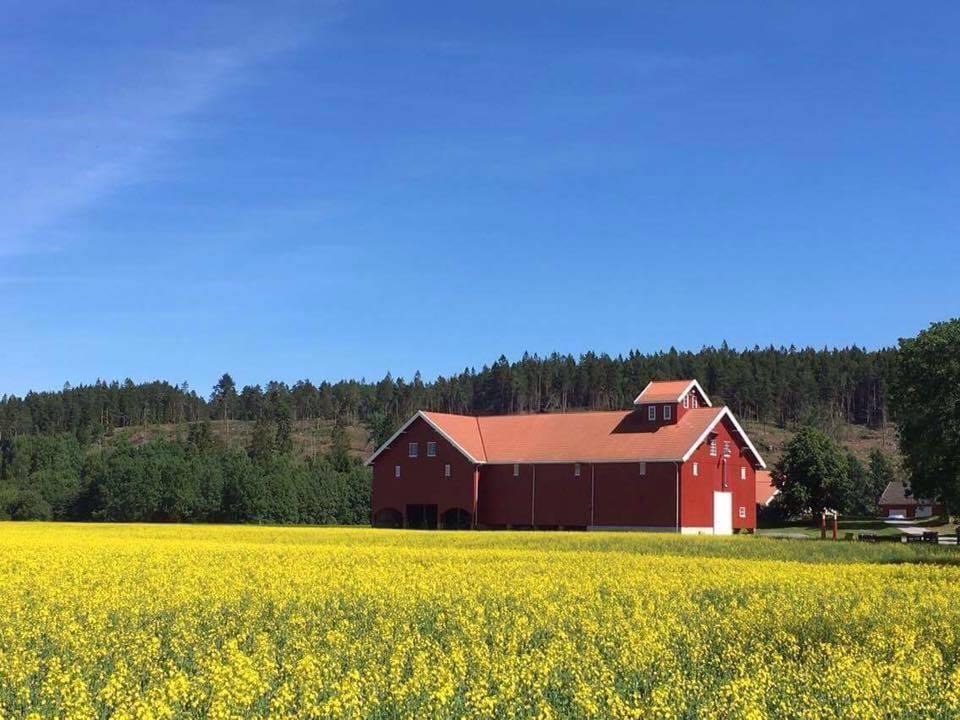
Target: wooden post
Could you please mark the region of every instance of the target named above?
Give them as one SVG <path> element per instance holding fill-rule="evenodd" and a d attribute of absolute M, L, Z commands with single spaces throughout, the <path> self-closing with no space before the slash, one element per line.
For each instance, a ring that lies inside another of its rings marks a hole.
<path fill-rule="evenodd" d="M 832 527 L 832 535 L 834 541 L 838 540 L 838 515 L 836 511 L 833 512 Z"/>
<path fill-rule="evenodd" d="M 821 521 L 820 525 L 821 535 L 821 539 L 826 539 L 826 510 L 823 510 L 821 514 Z"/>

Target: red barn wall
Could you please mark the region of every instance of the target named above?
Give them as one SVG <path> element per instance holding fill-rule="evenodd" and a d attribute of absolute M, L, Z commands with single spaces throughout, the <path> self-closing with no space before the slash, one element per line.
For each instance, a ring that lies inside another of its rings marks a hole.
<path fill-rule="evenodd" d="M 461 508 L 472 513 L 473 501 L 473 479 L 474 465 L 459 451 L 422 418 L 417 418 L 393 443 L 374 460 L 371 501 L 373 515 L 384 508 L 393 508 L 405 514 L 406 504 L 436 504 L 440 515 L 450 508 Z M 426 457 L 426 445 L 429 440 L 437 442 L 437 457 Z M 408 442 L 418 442 L 418 458 L 408 458 Z M 451 464 L 451 478 L 444 477 L 445 466 Z M 396 464 L 401 466 L 401 478 L 394 478 Z"/>
<path fill-rule="evenodd" d="M 533 524 L 532 516 L 533 466 L 521 464 L 519 468 L 519 477 L 513 477 L 513 464 L 508 465 L 483 465 L 480 471 L 478 510 L 478 521 L 481 525 L 498 526 L 528 526 Z"/>
<path fill-rule="evenodd" d="M 675 462 L 665 463 L 646 463 L 646 474 L 641 475 L 639 463 L 594 464 L 594 525 L 601 526 L 667 527 L 674 528 L 676 524 L 676 491 L 677 471 Z"/>
<path fill-rule="evenodd" d="M 744 455 L 745 443 L 737 440 L 729 422 L 726 418 L 713 429 L 717 432 L 717 456 L 709 455 L 709 443 L 704 441 L 681 467 L 681 527 L 713 527 L 713 492 L 723 490 L 723 442 L 729 440 L 732 450 L 731 456 L 727 461 L 727 488 L 732 494 L 733 529 L 751 529 L 756 527 L 756 473 L 750 458 Z M 693 476 L 692 469 L 694 461 L 700 466 L 698 476 Z M 746 467 L 746 479 L 740 479 L 740 467 Z M 745 508 L 746 518 L 739 517 L 740 507 Z"/>
<path fill-rule="evenodd" d="M 590 510 L 590 464 L 581 464 L 581 477 L 575 477 L 574 463 L 563 464 L 539 464 L 535 465 L 534 516 L 536 525 L 583 527 L 589 526 Z"/>

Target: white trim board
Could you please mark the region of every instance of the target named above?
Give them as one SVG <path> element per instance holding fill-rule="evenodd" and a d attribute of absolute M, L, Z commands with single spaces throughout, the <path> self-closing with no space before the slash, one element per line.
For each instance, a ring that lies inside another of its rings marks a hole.
<path fill-rule="evenodd" d="M 765 469 L 767 467 L 763 459 L 750 440 L 746 433 L 737 421 L 728 407 L 724 406 L 714 419 L 707 427 L 687 451 L 680 459 L 682 462 L 686 462 L 697 448 L 702 444 L 709 434 L 724 417 L 729 418 L 731 422 L 757 460 L 761 468 Z"/>
<path fill-rule="evenodd" d="M 475 458 L 461 446 L 439 426 L 433 421 L 422 411 L 418 411 L 398 430 L 366 460 L 365 465 L 371 465 L 376 458 L 384 451 L 417 419 L 421 418 L 470 461 L 474 464 L 485 464 L 484 462 Z"/>

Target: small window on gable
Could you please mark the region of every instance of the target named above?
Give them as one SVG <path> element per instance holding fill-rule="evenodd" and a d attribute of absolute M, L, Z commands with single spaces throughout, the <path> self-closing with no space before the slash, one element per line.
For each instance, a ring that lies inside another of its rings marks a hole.
<path fill-rule="evenodd" d="M 746 518 L 746 507 L 744 506 L 740 506 L 739 509 L 739 518 Z"/>
<path fill-rule="evenodd" d="M 746 466 L 741 466 L 740 471 L 740 479 L 742 480 L 746 480 L 747 476 Z"/>
<path fill-rule="evenodd" d="M 646 475 L 646 462 L 642 460 L 639 464 L 639 474 L 642 476 Z"/>
<path fill-rule="evenodd" d="M 432 441 L 427 442 L 427 457 L 436 457 L 437 451 L 437 443 Z"/>
<path fill-rule="evenodd" d="M 416 458 L 418 455 L 418 442 L 410 442 L 408 445 L 408 457 L 412 458 Z"/>
<path fill-rule="evenodd" d="M 656 406 L 651 404 L 648 408 L 648 421 L 656 421 Z"/>
<path fill-rule="evenodd" d="M 684 408 L 689 408 L 690 406 L 690 395 L 689 393 L 685 395 L 684 394 L 683 403 Z"/>
<path fill-rule="evenodd" d="M 401 474 L 401 466 L 399 465 L 395 465 L 395 478 L 400 478 Z"/>
<path fill-rule="evenodd" d="M 731 455 L 730 442 L 728 439 L 723 442 L 723 457 L 728 457 Z"/>
<path fill-rule="evenodd" d="M 663 406 L 663 420 L 670 420 L 672 416 L 672 406 L 668 404 Z"/>
<path fill-rule="evenodd" d="M 574 473 L 575 477 L 580 477 L 581 475 L 581 467 L 580 463 L 576 463 L 574 466 Z"/>
<path fill-rule="evenodd" d="M 444 469 L 444 475 L 447 479 L 451 477 L 451 465 L 449 464 L 445 464 Z"/>
<path fill-rule="evenodd" d="M 520 468 L 519 464 L 514 464 L 513 467 L 513 477 L 519 477 L 520 472 Z"/>
<path fill-rule="evenodd" d="M 717 443 L 715 439 L 711 439 L 709 442 L 709 456 L 717 456 Z"/>
<path fill-rule="evenodd" d="M 699 406 L 699 399 L 698 395 L 694 394 L 692 400 L 693 409 L 694 408 L 698 408 Z"/>
<path fill-rule="evenodd" d="M 699 472 L 698 462 L 694 462 L 692 465 L 692 475 L 694 476 L 698 476 Z"/>

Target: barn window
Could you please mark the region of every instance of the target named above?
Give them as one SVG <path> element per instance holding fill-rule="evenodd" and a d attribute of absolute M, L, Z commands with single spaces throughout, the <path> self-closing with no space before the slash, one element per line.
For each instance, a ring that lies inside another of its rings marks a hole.
<path fill-rule="evenodd" d="M 410 442 L 408 445 L 408 457 L 412 458 L 416 458 L 418 455 L 418 442 Z"/>
<path fill-rule="evenodd" d="M 694 408 L 698 408 L 699 406 L 699 399 L 698 395 L 694 394 L 692 399 L 693 407 Z"/>
<path fill-rule="evenodd" d="M 437 451 L 437 443 L 432 441 L 427 443 L 427 457 L 436 457 Z"/>
<path fill-rule="evenodd" d="M 692 475 L 694 476 L 698 476 L 699 472 L 698 462 L 694 462 L 692 465 Z"/>
<path fill-rule="evenodd" d="M 683 397 L 683 404 L 684 408 L 689 408 L 690 406 L 690 397 L 689 393 Z"/>
<path fill-rule="evenodd" d="M 672 409 L 671 405 L 663 405 L 663 420 L 670 420 L 672 415 Z"/>
<path fill-rule="evenodd" d="M 709 456 L 717 456 L 717 444 L 715 439 L 709 440 Z"/>
<path fill-rule="evenodd" d="M 739 517 L 742 518 L 746 518 L 746 507 L 744 506 L 740 506 L 739 509 Z"/>
<path fill-rule="evenodd" d="M 401 469 L 400 465 L 395 465 L 395 478 L 400 478 L 401 474 Z"/>
<path fill-rule="evenodd" d="M 445 464 L 444 471 L 444 475 L 447 479 L 451 477 L 451 465 L 449 464 Z"/>
<path fill-rule="evenodd" d="M 646 475 L 646 462 L 642 460 L 639 464 L 639 473 L 641 476 Z"/>
<path fill-rule="evenodd" d="M 575 477 L 580 477 L 581 475 L 581 465 L 577 462 L 574 466 L 574 473 Z"/>
<path fill-rule="evenodd" d="M 656 421 L 656 406 L 651 404 L 648 408 L 648 420 L 652 421 Z"/>
<path fill-rule="evenodd" d="M 519 464 L 514 464 L 513 467 L 513 477 L 519 477 L 520 472 L 520 468 Z"/>
<path fill-rule="evenodd" d="M 745 466 L 741 466 L 740 471 L 740 479 L 745 481 L 747 477 L 746 468 Z"/>
<path fill-rule="evenodd" d="M 726 439 L 723 443 L 723 457 L 729 457 L 731 453 L 730 446 L 730 441 Z"/>

